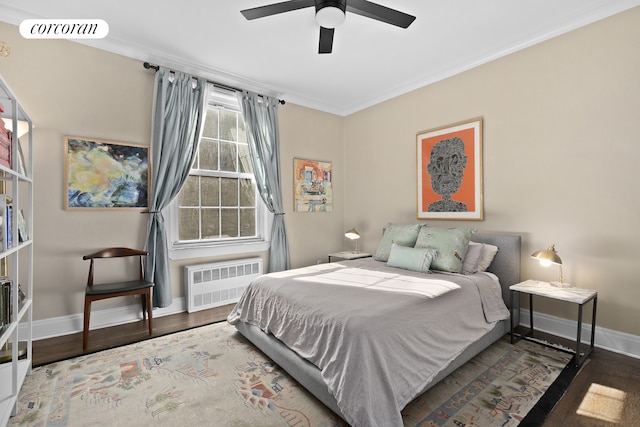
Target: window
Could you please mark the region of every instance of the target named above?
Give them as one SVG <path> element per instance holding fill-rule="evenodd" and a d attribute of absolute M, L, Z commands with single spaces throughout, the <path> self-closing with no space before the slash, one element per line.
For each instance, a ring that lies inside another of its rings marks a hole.
<path fill-rule="evenodd" d="M 185 184 L 170 208 L 170 224 L 171 258 L 184 258 L 268 250 L 268 237 L 265 232 L 269 222 L 264 205 L 256 189 L 242 115 L 234 93 L 226 93 L 216 87 L 210 96 L 197 155 Z"/>

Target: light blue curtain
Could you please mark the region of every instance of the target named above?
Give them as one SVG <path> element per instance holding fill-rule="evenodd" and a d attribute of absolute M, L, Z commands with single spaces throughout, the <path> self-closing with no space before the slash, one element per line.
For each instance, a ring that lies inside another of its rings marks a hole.
<path fill-rule="evenodd" d="M 274 98 L 260 95 L 246 91 L 238 92 L 239 102 L 241 106 L 246 128 L 251 160 L 258 190 L 269 211 L 275 215 L 272 227 L 269 263 L 269 272 L 286 270 L 290 268 L 290 261 L 288 243 L 285 228 L 280 175 L 280 164 L 278 118 L 278 109 L 279 101 Z"/>
<path fill-rule="evenodd" d="M 153 307 L 168 307 L 172 302 L 172 293 L 165 222 L 162 211 L 177 195 L 186 180 L 197 151 L 205 105 L 207 90 L 207 83 L 201 79 L 195 79 L 186 73 L 172 72 L 161 66 L 155 75 L 155 85 L 152 127 L 151 154 L 151 191 L 149 197 L 149 216 L 146 249 L 150 254 L 147 258 L 146 268 L 146 279 L 155 283 L 153 294 Z"/>

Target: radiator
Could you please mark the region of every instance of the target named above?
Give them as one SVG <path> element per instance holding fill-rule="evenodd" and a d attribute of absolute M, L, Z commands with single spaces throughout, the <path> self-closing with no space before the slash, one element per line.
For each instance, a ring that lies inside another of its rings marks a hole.
<path fill-rule="evenodd" d="M 187 301 L 187 309 L 188 313 L 237 302 L 252 280 L 263 273 L 262 258 L 248 258 L 229 261 L 195 265 L 185 266 L 184 273 L 185 293 Z"/>

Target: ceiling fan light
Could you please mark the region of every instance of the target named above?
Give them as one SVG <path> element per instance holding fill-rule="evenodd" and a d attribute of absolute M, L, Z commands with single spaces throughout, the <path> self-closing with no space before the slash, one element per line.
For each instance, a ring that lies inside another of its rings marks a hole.
<path fill-rule="evenodd" d="M 344 22 L 345 18 L 345 12 L 338 7 L 334 6 L 328 6 L 320 9 L 316 11 L 316 22 L 322 27 L 330 29 L 335 28 L 339 26 Z"/>

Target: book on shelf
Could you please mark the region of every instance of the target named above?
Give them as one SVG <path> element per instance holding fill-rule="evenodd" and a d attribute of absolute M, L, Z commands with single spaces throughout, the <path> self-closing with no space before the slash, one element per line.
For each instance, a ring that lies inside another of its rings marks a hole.
<path fill-rule="evenodd" d="M 2 278 L 0 281 L 0 324 L 4 326 L 11 323 L 11 286 L 12 282 L 6 278 Z"/>
<path fill-rule="evenodd" d="M 7 216 L 7 207 L 8 205 L 7 200 L 7 196 L 3 194 L 0 194 L 0 252 L 6 251 L 10 246 L 8 246 L 7 233 L 7 223 L 8 225 Z"/>
<path fill-rule="evenodd" d="M 6 227 L 3 228 L 6 230 L 6 235 L 7 243 L 6 248 L 8 249 L 13 247 L 13 209 L 11 203 L 6 203 Z"/>
<path fill-rule="evenodd" d="M 3 194 L 0 194 L 0 252 L 7 250 L 13 247 L 13 210 L 11 202 L 11 198 Z"/>

